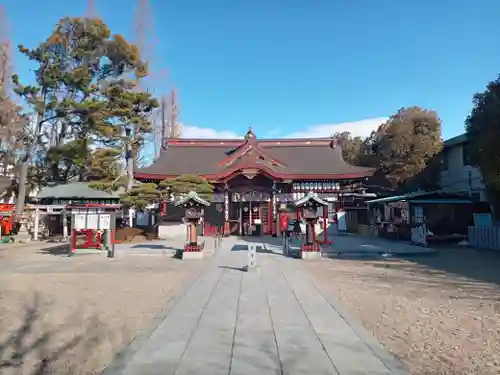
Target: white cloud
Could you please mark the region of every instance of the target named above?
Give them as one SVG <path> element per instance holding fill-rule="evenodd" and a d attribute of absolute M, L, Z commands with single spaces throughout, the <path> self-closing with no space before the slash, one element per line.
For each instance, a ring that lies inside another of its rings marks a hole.
<path fill-rule="evenodd" d="M 218 139 L 227 139 L 242 138 L 239 136 L 234 132 L 229 130 L 220 131 L 213 129 L 208 128 L 204 128 L 193 126 L 182 125 L 182 138 L 195 138 Z"/>
<path fill-rule="evenodd" d="M 349 131 L 352 136 L 368 137 L 372 131 L 376 130 L 380 125 L 389 119 L 385 117 L 380 118 L 374 118 L 351 122 L 332 124 L 326 124 L 307 127 L 304 131 L 291 133 L 293 134 L 283 135 L 287 138 L 321 138 L 328 137 L 337 132 Z"/>
<path fill-rule="evenodd" d="M 268 138 L 274 137 L 295 138 L 322 138 L 329 137 L 333 134 L 339 132 L 348 131 L 354 136 L 367 137 L 383 123 L 387 121 L 388 117 L 381 117 L 351 122 L 332 124 L 325 124 L 307 127 L 305 130 L 288 134 L 284 134 L 277 129 L 271 131 L 262 136 Z M 221 131 L 209 128 L 205 128 L 194 126 L 182 125 L 182 138 L 227 139 L 243 138 L 232 130 L 223 130 Z"/>

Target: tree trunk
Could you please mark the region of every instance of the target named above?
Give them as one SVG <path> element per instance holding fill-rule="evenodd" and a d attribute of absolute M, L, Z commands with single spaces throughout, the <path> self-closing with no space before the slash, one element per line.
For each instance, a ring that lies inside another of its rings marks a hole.
<path fill-rule="evenodd" d="M 19 181 L 18 194 L 16 204 L 16 210 L 15 212 L 16 216 L 21 215 L 24 211 L 25 202 L 26 198 L 26 192 L 27 178 L 29 163 L 29 155 L 26 155 L 23 159 L 20 165 L 19 177 Z"/>
<path fill-rule="evenodd" d="M 133 165 L 134 167 L 134 159 L 131 157 L 130 156 L 127 160 L 127 185 L 126 190 L 128 193 L 132 189 L 134 181 L 133 170 L 134 170 Z"/>
<path fill-rule="evenodd" d="M 130 192 L 133 187 L 134 180 L 134 176 L 135 156 L 133 151 L 132 140 L 133 139 L 129 138 L 127 146 L 126 154 L 127 168 L 127 179 L 126 192 Z"/>

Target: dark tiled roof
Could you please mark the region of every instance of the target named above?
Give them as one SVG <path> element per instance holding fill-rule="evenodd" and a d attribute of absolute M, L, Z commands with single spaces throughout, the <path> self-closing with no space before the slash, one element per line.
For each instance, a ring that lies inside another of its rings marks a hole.
<path fill-rule="evenodd" d="M 231 161 L 231 151 L 238 148 L 233 155 L 248 148 L 244 140 L 177 140 L 170 143 L 167 148 L 152 165 L 136 170 L 137 177 L 148 175 L 169 176 L 185 174 L 210 175 L 219 174 L 245 164 L 244 160 L 249 158 L 245 155 L 230 165 L 224 165 L 223 161 Z M 272 169 L 280 174 L 301 175 L 325 175 L 366 173 L 371 175 L 372 169 L 350 165 L 343 160 L 340 146 L 330 147 L 330 139 L 284 139 L 280 140 L 258 140 L 253 143 L 251 147 L 257 147 L 261 152 L 282 165 L 273 165 Z M 268 165 L 272 164 L 271 160 L 256 160 L 257 164 L 261 162 Z"/>

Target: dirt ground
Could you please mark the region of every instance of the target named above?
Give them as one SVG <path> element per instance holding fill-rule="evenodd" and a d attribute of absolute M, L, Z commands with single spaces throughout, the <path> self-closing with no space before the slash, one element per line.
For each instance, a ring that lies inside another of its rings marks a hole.
<path fill-rule="evenodd" d="M 387 347 L 393 354 L 404 362 L 413 374 L 419 375 L 456 374 L 478 374 L 485 375 L 500 374 L 500 254 L 459 248 L 442 250 L 437 255 L 412 257 L 407 260 L 388 260 L 384 261 L 328 259 L 304 265 L 325 288 L 335 298 Z"/>
<path fill-rule="evenodd" d="M 189 281 L 199 274 L 205 261 L 193 262 L 182 262 L 166 256 L 125 256 L 121 258 L 109 259 L 97 254 L 75 256 L 71 258 L 23 249 L 15 254 L 11 251 L 0 253 L 0 373 L 8 375 L 47 374 L 97 374 L 140 332 L 152 324 L 153 320 L 168 304 L 169 300 L 183 291 Z"/>

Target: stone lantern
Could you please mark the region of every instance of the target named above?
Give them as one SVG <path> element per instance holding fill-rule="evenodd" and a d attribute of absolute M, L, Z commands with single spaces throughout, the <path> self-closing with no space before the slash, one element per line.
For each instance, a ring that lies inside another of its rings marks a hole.
<path fill-rule="evenodd" d="M 204 243 L 198 244 L 196 227 L 203 216 L 203 208 L 209 206 L 210 203 L 199 197 L 196 192 L 191 191 L 185 196 L 177 202 L 176 201 L 175 206 L 180 206 L 185 208 L 185 217 L 187 229 L 187 234 L 188 240 L 184 247 L 181 256 L 182 259 L 198 259 L 203 257 L 203 252 Z"/>
<path fill-rule="evenodd" d="M 301 245 L 300 256 L 303 259 L 320 258 L 321 256 L 319 243 L 316 242 L 315 237 L 314 227 L 318 218 L 317 212 L 319 207 L 323 207 L 328 206 L 328 203 L 319 197 L 317 193 L 309 192 L 306 196 L 294 202 L 294 203 L 297 208 L 302 210 L 302 217 L 306 222 L 305 242 Z"/>

